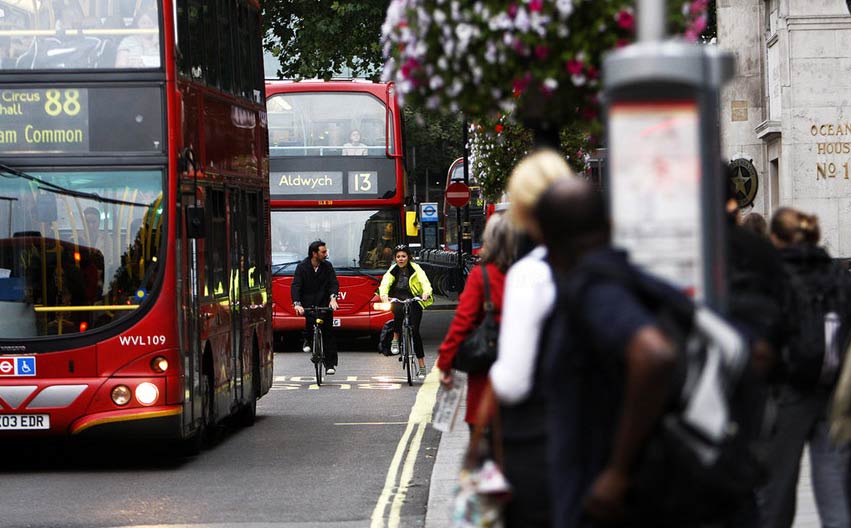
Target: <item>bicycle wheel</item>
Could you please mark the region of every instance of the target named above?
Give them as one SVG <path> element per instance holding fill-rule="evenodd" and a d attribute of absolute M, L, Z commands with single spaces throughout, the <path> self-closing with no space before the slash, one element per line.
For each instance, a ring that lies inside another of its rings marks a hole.
<path fill-rule="evenodd" d="M 409 330 L 407 337 L 407 342 L 406 346 L 410 352 L 409 355 L 409 360 L 410 366 L 409 371 L 410 373 L 409 378 L 418 376 L 419 366 L 418 361 L 415 354 L 415 349 L 413 339 L 413 334 Z"/>
<path fill-rule="evenodd" d="M 324 369 L 324 355 L 321 331 L 317 326 L 314 332 L 313 345 L 314 363 L 317 385 L 321 387 Z"/>
<path fill-rule="evenodd" d="M 413 385 L 412 359 L 413 355 L 413 351 L 410 345 L 410 332 L 407 328 L 403 328 L 403 335 L 402 344 L 404 352 L 403 353 L 403 362 L 405 366 L 407 381 L 409 386 Z"/>

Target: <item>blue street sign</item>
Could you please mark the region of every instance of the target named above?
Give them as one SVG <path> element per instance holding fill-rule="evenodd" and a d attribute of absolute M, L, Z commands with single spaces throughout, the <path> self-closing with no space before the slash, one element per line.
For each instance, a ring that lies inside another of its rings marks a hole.
<path fill-rule="evenodd" d="M 439 218 L 438 211 L 438 203 L 427 202 L 429 203 L 420 203 L 420 222 L 425 223 L 438 222 Z"/>

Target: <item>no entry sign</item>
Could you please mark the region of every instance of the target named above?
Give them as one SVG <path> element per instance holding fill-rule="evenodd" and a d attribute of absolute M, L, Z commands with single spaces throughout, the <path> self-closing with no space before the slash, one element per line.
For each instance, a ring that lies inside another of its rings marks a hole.
<path fill-rule="evenodd" d="M 462 207 L 468 204 L 470 197 L 470 189 L 465 183 L 455 182 L 457 183 L 452 183 L 446 188 L 445 197 L 446 201 L 451 205 L 455 207 Z"/>

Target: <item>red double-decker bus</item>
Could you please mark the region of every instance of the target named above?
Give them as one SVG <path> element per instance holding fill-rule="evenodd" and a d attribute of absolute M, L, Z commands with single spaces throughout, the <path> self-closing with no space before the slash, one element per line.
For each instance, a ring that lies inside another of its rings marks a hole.
<path fill-rule="evenodd" d="M 377 333 L 392 314 L 374 311 L 372 305 L 380 277 L 393 261 L 392 248 L 405 239 L 404 206 L 406 192 L 400 109 L 397 104 L 393 85 L 354 81 L 267 82 L 267 101 L 270 141 L 270 174 L 274 324 L 276 333 L 303 329 L 304 320 L 293 311 L 290 289 L 296 264 L 306 257 L 309 243 L 315 240 L 325 240 L 340 283 L 339 310 L 334 313 L 334 324 L 339 330 Z"/>
<path fill-rule="evenodd" d="M 0 438 L 29 435 L 119 435 L 185 442 L 189 447 L 228 416 L 237 415 L 246 423 L 253 422 L 257 399 L 269 390 L 273 378 L 268 215 L 268 153 L 262 66 L 260 9 L 256 0 L 205 2 L 198 0 L 63 0 L 59 2 L 0 0 L 0 117 L 0 420 Z"/>

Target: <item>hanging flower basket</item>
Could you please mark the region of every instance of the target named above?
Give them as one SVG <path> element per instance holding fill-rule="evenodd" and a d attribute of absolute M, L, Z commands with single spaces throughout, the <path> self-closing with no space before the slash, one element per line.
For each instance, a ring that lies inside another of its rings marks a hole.
<path fill-rule="evenodd" d="M 629 44 L 634 39 L 636 23 L 633 0 L 487 0 L 462 2 L 458 0 L 392 0 L 382 29 L 383 49 L 386 62 L 382 78 L 395 81 L 401 98 L 434 110 L 453 113 L 461 112 L 473 119 L 493 117 L 499 114 L 511 114 L 514 119 L 529 126 L 562 127 L 577 124 L 583 126 L 597 119 L 602 58 L 605 52 Z M 694 42 L 706 26 L 707 0 L 668 0 L 668 11 L 671 33 L 679 33 Z"/>

